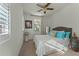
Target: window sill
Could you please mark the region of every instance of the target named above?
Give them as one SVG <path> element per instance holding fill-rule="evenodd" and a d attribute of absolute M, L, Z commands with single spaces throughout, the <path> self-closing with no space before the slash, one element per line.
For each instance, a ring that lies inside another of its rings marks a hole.
<path fill-rule="evenodd" d="M 1 33 L 0 36 L 4 35 L 8 35 L 8 33 Z"/>
<path fill-rule="evenodd" d="M 1 40 L 0 45 L 5 43 L 11 39 L 7 39 L 2 41 Z"/>
<path fill-rule="evenodd" d="M 6 43 L 10 38 L 9 39 L 9 34 L 7 33 L 4 33 L 0 34 L 0 45 Z"/>

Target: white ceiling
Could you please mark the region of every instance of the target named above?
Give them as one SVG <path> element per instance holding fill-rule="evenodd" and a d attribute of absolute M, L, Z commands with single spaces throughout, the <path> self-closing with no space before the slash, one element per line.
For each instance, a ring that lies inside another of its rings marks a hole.
<path fill-rule="evenodd" d="M 36 5 L 36 3 L 26 3 L 24 4 L 23 5 L 25 14 L 26 13 L 28 13 L 32 15 L 42 16 L 47 15 L 53 14 L 61 10 L 68 5 L 70 4 L 66 3 L 53 3 L 48 6 L 49 7 L 54 8 L 54 10 L 47 11 L 47 13 L 45 14 L 42 12 L 36 12 L 41 9 L 41 8 Z M 42 4 L 40 3 L 41 5 L 45 5 L 42 3 Z"/>

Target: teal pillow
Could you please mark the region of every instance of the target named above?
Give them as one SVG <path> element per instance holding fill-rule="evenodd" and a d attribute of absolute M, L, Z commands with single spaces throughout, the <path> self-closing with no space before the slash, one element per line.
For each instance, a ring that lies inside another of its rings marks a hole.
<path fill-rule="evenodd" d="M 70 32 L 65 32 L 65 38 L 69 38 L 70 34 Z"/>
<path fill-rule="evenodd" d="M 56 38 L 63 39 L 64 39 L 65 32 L 60 31 L 56 33 Z"/>

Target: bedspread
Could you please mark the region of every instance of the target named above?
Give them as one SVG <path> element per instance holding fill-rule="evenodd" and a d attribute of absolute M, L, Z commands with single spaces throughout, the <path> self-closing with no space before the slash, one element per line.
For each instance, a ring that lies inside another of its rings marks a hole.
<path fill-rule="evenodd" d="M 36 50 L 36 54 L 39 56 L 47 55 L 45 54 L 49 51 L 62 51 L 63 52 L 67 50 L 67 48 L 63 45 L 56 41 L 56 38 L 52 38 L 51 36 L 47 35 L 35 35 L 34 39 Z"/>

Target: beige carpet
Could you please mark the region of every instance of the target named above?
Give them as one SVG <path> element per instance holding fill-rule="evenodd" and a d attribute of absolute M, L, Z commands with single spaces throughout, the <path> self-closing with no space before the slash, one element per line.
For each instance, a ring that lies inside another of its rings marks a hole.
<path fill-rule="evenodd" d="M 24 42 L 24 43 L 20 52 L 20 56 L 36 56 L 35 50 L 36 51 L 34 42 L 31 40 L 30 41 Z M 66 53 L 60 56 L 79 56 L 79 52 L 75 52 L 70 49 L 66 52 L 64 52 Z M 58 56 L 58 54 L 51 54 L 48 56 Z"/>

